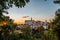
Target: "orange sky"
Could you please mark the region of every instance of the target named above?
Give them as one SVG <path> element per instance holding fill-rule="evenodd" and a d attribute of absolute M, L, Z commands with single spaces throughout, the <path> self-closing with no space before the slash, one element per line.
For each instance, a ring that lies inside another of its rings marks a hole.
<path fill-rule="evenodd" d="M 22 21 L 14 21 L 14 23 L 20 24 L 24 24 L 24 22 Z"/>
<path fill-rule="evenodd" d="M 14 23 L 20 24 L 24 24 L 25 20 L 15 20 Z M 41 21 L 45 22 L 45 20 L 43 19 L 38 20 L 36 19 L 32 19 L 36 21 Z M 48 20 L 47 20 L 48 22 L 50 21 Z M 28 18 L 27 20 L 29 20 Z"/>

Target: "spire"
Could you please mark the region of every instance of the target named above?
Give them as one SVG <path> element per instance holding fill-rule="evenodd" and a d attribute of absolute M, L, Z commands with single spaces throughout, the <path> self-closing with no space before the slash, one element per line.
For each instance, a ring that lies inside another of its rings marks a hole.
<path fill-rule="evenodd" d="M 31 20 L 32 22 L 32 18 L 31 16 Z"/>

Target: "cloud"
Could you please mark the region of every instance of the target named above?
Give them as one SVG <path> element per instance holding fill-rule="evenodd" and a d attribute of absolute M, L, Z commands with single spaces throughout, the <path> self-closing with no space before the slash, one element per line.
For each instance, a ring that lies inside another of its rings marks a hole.
<path fill-rule="evenodd" d="M 24 16 L 21 18 L 26 18 L 30 16 Z"/>

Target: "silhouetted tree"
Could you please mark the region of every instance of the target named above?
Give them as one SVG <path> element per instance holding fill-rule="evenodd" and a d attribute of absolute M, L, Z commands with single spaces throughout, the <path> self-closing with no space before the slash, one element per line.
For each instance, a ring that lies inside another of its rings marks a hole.
<path fill-rule="evenodd" d="M 32 34 L 33 38 L 35 38 L 39 39 L 44 40 L 44 32 L 45 28 L 44 30 L 43 26 L 39 27 L 38 27 L 34 29 L 32 29 Z"/>
<path fill-rule="evenodd" d="M 9 12 L 5 11 L 14 5 L 19 8 L 20 6 L 21 8 L 25 6 L 27 2 L 28 4 L 29 0 L 0 0 L 0 21 L 3 20 L 2 15 L 3 17 L 3 12 L 9 14 L 7 13 Z"/>
<path fill-rule="evenodd" d="M 57 32 L 58 38 L 60 40 L 60 9 L 58 9 L 55 14 L 55 20 L 52 22 L 56 25 L 55 30 Z"/>
<path fill-rule="evenodd" d="M 23 38 L 25 40 L 31 40 L 31 31 L 32 31 L 30 26 L 24 26 L 24 28 L 22 30 L 23 34 L 22 32 Z"/>
<path fill-rule="evenodd" d="M 14 34 L 14 30 L 16 29 L 16 24 L 14 24 L 12 19 L 11 19 L 7 16 L 3 15 L 3 13 L 9 14 L 7 13 L 9 12 L 5 11 L 14 5 L 19 8 L 20 7 L 21 8 L 25 6 L 27 2 L 28 4 L 29 0 L 0 0 L 0 23 L 2 23 L 4 25 L 1 26 L 0 24 L 0 39 L 3 40 L 9 40 L 9 37 L 11 34 Z M 5 23 L 5 26 L 4 24 Z M 13 36 L 14 36 L 15 35 L 13 35 Z"/>

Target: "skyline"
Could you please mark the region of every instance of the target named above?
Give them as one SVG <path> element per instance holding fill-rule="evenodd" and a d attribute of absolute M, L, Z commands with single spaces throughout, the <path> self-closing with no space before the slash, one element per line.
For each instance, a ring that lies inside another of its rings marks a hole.
<path fill-rule="evenodd" d="M 32 16 L 33 20 L 48 20 L 54 17 L 55 12 L 59 7 L 60 9 L 60 6 L 56 4 L 53 3 L 53 0 L 43 1 L 45 0 L 30 0 L 29 4 L 28 2 L 26 6 L 22 8 L 18 8 L 14 6 L 6 11 L 8 11 L 10 13 L 6 15 L 8 15 L 8 16 L 17 22 L 24 22 L 24 20 L 29 20 Z M 30 16 L 26 18 L 21 18 L 25 16 Z"/>

